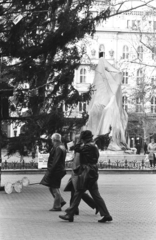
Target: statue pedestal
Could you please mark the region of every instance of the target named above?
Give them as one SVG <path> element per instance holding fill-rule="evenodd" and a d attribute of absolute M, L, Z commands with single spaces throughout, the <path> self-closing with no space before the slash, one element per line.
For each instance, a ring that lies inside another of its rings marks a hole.
<path fill-rule="evenodd" d="M 126 159 L 128 163 L 129 162 L 140 162 L 145 159 L 145 155 L 140 155 L 134 154 L 131 152 L 117 151 L 113 151 L 108 150 L 104 151 L 100 151 L 99 163 L 105 163 L 109 161 L 113 163 L 113 162 L 115 163 L 119 161 L 120 162 L 125 162 Z"/>

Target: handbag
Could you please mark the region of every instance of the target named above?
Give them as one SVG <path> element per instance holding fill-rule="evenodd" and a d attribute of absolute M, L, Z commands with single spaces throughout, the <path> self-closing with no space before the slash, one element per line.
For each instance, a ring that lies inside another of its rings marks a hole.
<path fill-rule="evenodd" d="M 74 189 L 79 191 L 80 190 L 86 190 L 87 182 L 89 174 L 89 167 L 86 165 L 82 165 L 76 168 L 76 169 L 72 171 L 72 181 Z"/>
<path fill-rule="evenodd" d="M 73 191 L 73 186 L 72 179 L 70 178 L 67 183 L 67 184 L 64 189 L 65 193 L 67 191 Z"/>
<path fill-rule="evenodd" d="M 78 168 L 79 168 L 80 164 L 80 153 L 76 152 L 74 157 L 73 162 L 72 169 L 75 170 Z"/>

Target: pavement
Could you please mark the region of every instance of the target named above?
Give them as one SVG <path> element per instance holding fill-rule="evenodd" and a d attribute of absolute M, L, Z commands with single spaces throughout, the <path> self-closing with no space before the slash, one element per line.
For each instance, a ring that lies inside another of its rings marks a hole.
<path fill-rule="evenodd" d="M 95 215 L 95 211 L 90 209 L 82 200 L 80 204 L 80 215 L 75 217 L 73 223 L 67 222 L 62 220 L 58 217 L 60 214 L 64 214 L 64 210 L 69 206 L 70 192 L 63 192 L 64 187 L 70 176 L 68 173 L 63 179 L 61 188 L 62 194 L 67 203 L 62 209 L 62 213 L 58 212 L 50 212 L 49 210 L 52 206 L 53 200 L 47 187 L 36 184 L 24 187 L 21 193 L 14 192 L 8 195 L 3 191 L 0 192 L 0 240 L 74 240 L 136 240 L 156 240 L 156 174 L 104 174 L 100 173 L 99 180 L 99 189 L 113 218 L 113 221 L 109 223 L 97 223 L 98 219 L 100 219 L 100 215 Z M 35 174 L 26 173 L 26 174 L 9 174 L 2 173 L 2 186 L 7 182 L 14 182 L 21 179 L 26 175 L 29 179 L 31 184 L 39 183 L 43 176 L 43 173 Z"/>

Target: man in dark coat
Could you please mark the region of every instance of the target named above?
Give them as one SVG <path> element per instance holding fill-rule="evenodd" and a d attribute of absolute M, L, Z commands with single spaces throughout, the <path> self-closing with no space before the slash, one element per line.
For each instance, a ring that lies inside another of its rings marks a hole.
<path fill-rule="evenodd" d="M 54 133 L 52 136 L 52 141 L 53 147 L 50 153 L 48 161 L 48 168 L 46 173 L 41 181 L 40 185 L 41 184 L 47 186 L 48 186 L 51 193 L 54 198 L 54 201 L 53 208 L 49 210 L 51 211 L 61 211 L 61 207 L 66 204 L 66 203 L 62 197 L 59 190 L 61 183 L 61 179 L 66 175 L 65 166 L 66 150 L 64 146 L 61 141 L 61 135 L 57 133 Z"/>
<path fill-rule="evenodd" d="M 83 193 L 88 189 L 97 206 L 102 217 L 103 218 L 97 222 L 99 222 L 103 223 L 108 221 L 112 221 L 112 218 L 108 210 L 104 201 L 100 195 L 98 188 L 97 179 L 98 181 L 98 169 L 97 164 L 99 156 L 99 152 L 97 147 L 93 141 L 92 138 L 93 136 L 91 131 L 87 130 L 82 132 L 81 137 L 82 142 L 83 140 L 83 144 L 78 144 L 74 151 L 80 153 L 80 165 L 79 169 L 76 169 L 77 175 L 77 188 L 76 188 L 71 206 L 67 209 L 67 214 L 58 216 L 62 219 L 72 222 L 73 222 L 74 218 L 74 213 L 75 211 L 78 207 L 80 203 Z M 75 176 L 76 178 L 76 174 L 75 172 Z"/>

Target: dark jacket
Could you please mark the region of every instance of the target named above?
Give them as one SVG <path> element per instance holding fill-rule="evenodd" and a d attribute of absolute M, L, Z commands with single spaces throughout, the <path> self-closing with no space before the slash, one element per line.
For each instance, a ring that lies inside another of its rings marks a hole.
<path fill-rule="evenodd" d="M 52 148 L 52 149 L 49 156 L 48 160 L 47 169 L 48 167 L 47 171 L 44 176 L 42 180 L 41 179 L 41 184 L 44 185 L 49 186 L 55 188 L 59 188 L 61 183 L 61 179 L 64 177 L 65 173 L 66 175 L 65 166 L 66 150 L 64 146 L 62 145 L 60 145 L 57 147 Z"/>
<path fill-rule="evenodd" d="M 92 142 L 90 142 L 83 145 L 77 144 L 74 149 L 76 153 L 80 153 L 80 166 L 76 169 L 73 170 L 72 178 L 73 182 L 74 188 L 78 190 L 85 190 L 93 187 L 93 186 L 96 182 L 98 178 L 98 167 L 97 165 L 99 156 L 99 152 L 97 146 Z"/>

